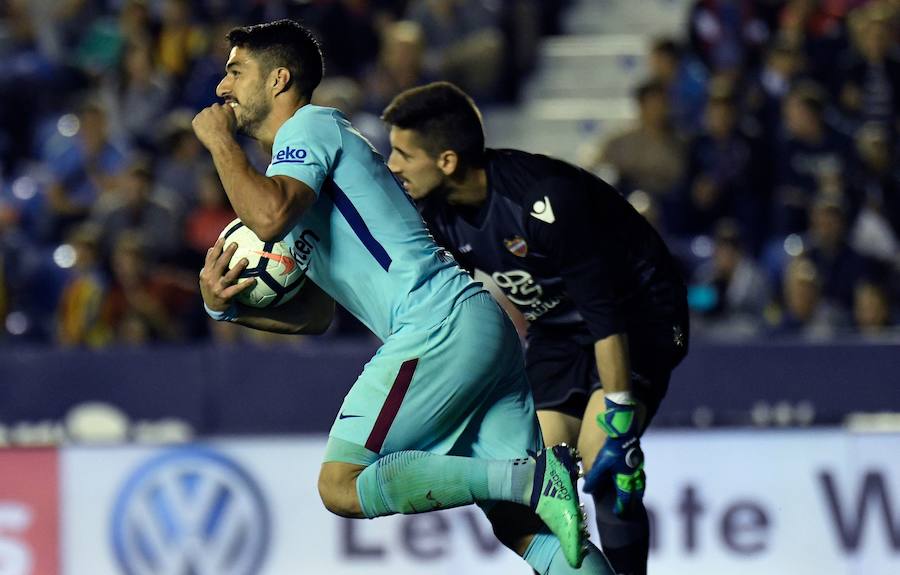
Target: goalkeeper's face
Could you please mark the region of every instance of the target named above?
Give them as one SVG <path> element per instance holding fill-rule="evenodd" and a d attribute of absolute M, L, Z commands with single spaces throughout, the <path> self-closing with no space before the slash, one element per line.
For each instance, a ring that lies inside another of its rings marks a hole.
<path fill-rule="evenodd" d="M 435 158 L 421 145 L 418 133 L 413 130 L 399 128 L 395 126 L 390 129 L 391 152 L 388 161 L 388 166 L 399 180 L 409 195 L 415 200 L 420 200 L 440 192 L 445 186 L 449 177 L 442 168 L 442 162 L 441 157 Z"/>

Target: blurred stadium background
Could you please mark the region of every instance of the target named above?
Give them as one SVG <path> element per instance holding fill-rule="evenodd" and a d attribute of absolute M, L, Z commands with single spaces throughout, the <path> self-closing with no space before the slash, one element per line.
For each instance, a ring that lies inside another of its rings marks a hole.
<path fill-rule="evenodd" d="M 649 481 L 648 502 L 655 528 L 651 574 L 895 575 L 900 572 L 900 69 L 900 2 L 893 0 L 8 0 L 0 3 L 0 552 L 0 575 L 166 574 L 527 573 L 528 569 L 497 544 L 475 509 L 354 523 L 327 515 L 314 489 L 324 438 L 344 393 L 378 343 L 345 313 L 324 337 L 274 337 L 206 320 L 195 280 L 206 249 L 233 215 L 207 155 L 189 129 L 193 113 L 212 102 L 227 54 L 223 36 L 230 27 L 284 17 L 300 18 L 317 32 L 327 56 L 326 79 L 316 93 L 316 103 L 340 107 L 384 154 L 388 149 L 380 110 L 401 89 L 436 79 L 452 79 L 472 94 L 484 111 L 489 144 L 545 153 L 577 163 L 613 182 L 667 239 L 690 285 L 693 343 L 646 443 Z M 260 167 L 269 160 L 247 144 Z"/>

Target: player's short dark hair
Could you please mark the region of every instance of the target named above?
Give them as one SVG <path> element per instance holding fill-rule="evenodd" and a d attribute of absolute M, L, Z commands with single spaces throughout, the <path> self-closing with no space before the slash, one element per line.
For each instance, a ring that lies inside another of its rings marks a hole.
<path fill-rule="evenodd" d="M 472 99 L 457 86 L 449 82 L 441 81 L 410 89 L 396 96 L 383 112 L 382 119 L 386 122 L 401 129 L 413 130 L 422 136 L 422 146 L 429 155 L 436 157 L 442 152 L 448 150 L 455 151 L 464 165 L 479 165 L 483 160 L 485 146 L 483 124 L 480 112 Z"/>
<path fill-rule="evenodd" d="M 323 57 L 321 47 L 310 31 L 294 20 L 282 19 L 276 21 L 231 29 L 226 37 L 232 47 L 241 47 L 251 51 L 261 64 L 263 74 L 267 74 L 276 67 L 284 67 L 290 71 L 291 84 L 295 84 L 300 92 L 307 100 L 311 98 L 312 93 L 321 81 L 324 71 Z"/>

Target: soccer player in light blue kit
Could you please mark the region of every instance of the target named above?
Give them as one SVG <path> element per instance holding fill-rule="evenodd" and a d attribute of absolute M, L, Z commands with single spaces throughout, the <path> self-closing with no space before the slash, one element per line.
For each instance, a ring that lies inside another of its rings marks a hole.
<path fill-rule="evenodd" d="M 335 299 L 368 326 L 384 343 L 347 394 L 330 433 L 318 488 L 326 508 L 339 515 L 357 518 L 420 512 L 477 503 L 485 510 L 500 540 L 521 555 L 539 573 L 612 573 L 601 553 L 588 542 L 575 488 L 577 465 L 573 452 L 563 445 L 543 450 L 517 335 L 508 318 L 480 285 L 472 282 L 447 253 L 436 246 L 419 215 L 378 154 L 339 111 L 308 104 L 323 71 L 321 50 L 306 30 L 291 20 L 233 29 L 228 35 L 232 48 L 217 94 L 226 102 L 201 110 L 192 123 L 199 140 L 208 148 L 232 205 L 244 224 L 264 241 L 286 240 L 309 278 L 300 294 L 276 309 L 254 309 L 235 304 L 233 297 L 256 280 L 241 278 L 248 261 L 227 269 L 236 246 L 222 238 L 209 251 L 199 280 L 205 304 L 213 319 L 236 322 L 253 328 L 288 333 L 320 333 L 330 324 Z M 253 169 L 233 135 L 239 129 L 273 152 L 265 176 Z"/>

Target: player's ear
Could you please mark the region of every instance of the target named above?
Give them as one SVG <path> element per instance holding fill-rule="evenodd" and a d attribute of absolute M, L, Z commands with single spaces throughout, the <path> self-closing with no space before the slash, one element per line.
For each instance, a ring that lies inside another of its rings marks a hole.
<path fill-rule="evenodd" d="M 270 77 L 270 86 L 274 95 L 277 95 L 288 90 L 291 85 L 291 74 L 288 68 L 283 67 L 279 67 L 274 69 Z"/>
<path fill-rule="evenodd" d="M 450 176 L 455 173 L 459 166 L 459 158 L 457 153 L 452 150 L 445 150 L 439 154 L 437 161 L 437 165 L 445 175 Z"/>

